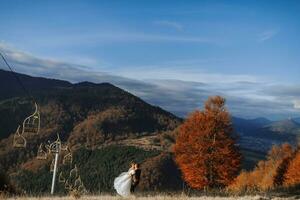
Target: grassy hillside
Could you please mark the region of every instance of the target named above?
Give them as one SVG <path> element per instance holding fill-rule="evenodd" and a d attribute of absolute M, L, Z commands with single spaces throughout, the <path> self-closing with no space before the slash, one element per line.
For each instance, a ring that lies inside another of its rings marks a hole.
<path fill-rule="evenodd" d="M 110 146 L 105 148 L 92 151 L 84 148 L 77 150 L 74 154 L 74 158 L 73 167 L 75 163 L 79 169 L 79 173 L 84 184 L 87 190 L 92 193 L 107 192 L 113 192 L 113 181 L 120 173 L 128 170 L 131 161 L 141 163 L 142 172 L 141 177 L 140 190 L 152 190 L 161 191 L 173 189 L 177 189 L 181 184 L 180 174 L 170 155 L 154 150 L 143 150 L 135 147 L 121 146 Z M 49 161 L 45 166 L 37 170 L 22 170 L 13 176 L 13 181 L 17 188 L 24 193 L 29 194 L 38 194 L 49 193 L 51 182 L 51 173 L 49 170 Z M 62 171 L 64 175 L 69 174 L 70 166 L 68 165 L 61 165 L 59 172 Z M 60 183 L 57 188 L 58 193 L 65 193 L 64 186 Z"/>
<path fill-rule="evenodd" d="M 110 84 L 92 84 L 82 83 L 66 88 L 54 88 L 44 91 L 39 91 L 35 93 L 35 98 L 39 105 L 41 116 L 41 129 L 39 135 L 25 135 L 28 144 L 26 149 L 21 150 L 12 148 L 12 134 L 16 129 L 18 124 L 22 124 L 24 118 L 33 112 L 33 103 L 27 97 L 17 97 L 0 101 L 0 115 L 10 117 L 1 117 L 0 122 L 0 126 L 1 138 L 5 138 L 0 141 L 0 168 L 4 168 L 4 170 L 13 170 L 17 165 L 35 156 L 38 147 L 40 143 L 55 139 L 58 132 L 63 141 L 68 143 L 75 149 L 85 146 L 91 145 L 95 148 L 109 142 L 121 140 L 130 137 L 135 137 L 150 134 L 157 134 L 158 132 L 175 129 L 181 120 L 172 114 L 157 107 L 152 106 L 135 96 Z"/>

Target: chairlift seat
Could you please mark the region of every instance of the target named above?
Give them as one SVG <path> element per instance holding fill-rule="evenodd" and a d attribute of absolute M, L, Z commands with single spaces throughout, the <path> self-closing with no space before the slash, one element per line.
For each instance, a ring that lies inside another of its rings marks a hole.
<path fill-rule="evenodd" d="M 13 142 L 13 147 L 18 148 L 25 148 L 27 146 L 27 142 L 24 136 L 20 134 L 19 130 L 20 126 L 18 126 L 18 127 L 15 134 L 14 133 Z"/>

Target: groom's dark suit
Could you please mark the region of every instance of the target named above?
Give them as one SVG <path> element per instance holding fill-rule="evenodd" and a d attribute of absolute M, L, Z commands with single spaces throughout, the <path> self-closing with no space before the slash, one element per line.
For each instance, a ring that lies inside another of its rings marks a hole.
<path fill-rule="evenodd" d="M 132 182 L 130 190 L 132 194 L 134 192 L 137 185 L 139 184 L 141 172 L 141 169 L 137 168 L 139 169 L 136 169 L 134 174 L 132 176 Z"/>

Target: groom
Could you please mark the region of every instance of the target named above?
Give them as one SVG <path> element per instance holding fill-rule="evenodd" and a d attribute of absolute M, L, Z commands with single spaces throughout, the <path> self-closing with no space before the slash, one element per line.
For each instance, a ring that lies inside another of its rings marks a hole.
<path fill-rule="evenodd" d="M 133 174 L 131 178 L 132 178 L 132 182 L 130 190 L 131 193 L 134 193 L 136 187 L 139 183 L 140 180 L 141 170 L 139 167 L 140 167 L 138 163 L 135 163 L 134 167 L 135 173 Z"/>

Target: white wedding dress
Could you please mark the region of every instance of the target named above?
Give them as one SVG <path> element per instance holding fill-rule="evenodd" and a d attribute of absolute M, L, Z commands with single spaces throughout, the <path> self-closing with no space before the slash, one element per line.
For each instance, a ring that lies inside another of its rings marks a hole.
<path fill-rule="evenodd" d="M 130 168 L 128 172 L 124 172 L 119 175 L 119 176 L 115 178 L 114 183 L 114 187 L 118 194 L 124 197 L 126 197 L 130 195 L 131 181 L 131 177 L 135 172 L 135 170 Z"/>

